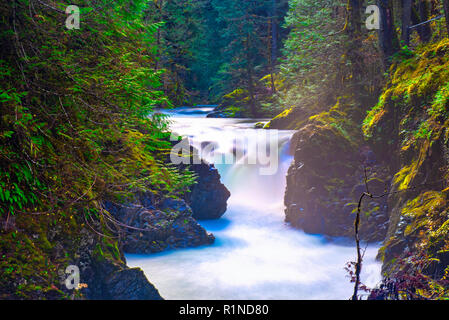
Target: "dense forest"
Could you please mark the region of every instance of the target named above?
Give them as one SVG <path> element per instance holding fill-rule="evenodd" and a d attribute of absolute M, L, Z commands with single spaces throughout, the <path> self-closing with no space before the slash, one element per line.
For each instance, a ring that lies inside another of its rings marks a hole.
<path fill-rule="evenodd" d="M 152 253 L 211 244 L 215 239 L 196 220 L 221 218 L 230 195 L 215 168 L 200 159 L 198 165 L 176 165 L 169 162 L 172 145 L 169 119 L 160 110 L 183 106 L 216 105 L 209 118 L 243 118 L 263 120 L 258 126 L 268 130 L 295 130 L 290 144 L 294 159 L 286 177 L 285 218 L 287 224 L 311 234 L 354 238 L 369 242 L 383 242 L 377 258 L 382 262 L 383 283 L 377 288 L 367 288 L 357 279 L 363 264 L 361 257 L 347 266 L 357 291 L 367 291 L 371 299 L 447 299 L 449 295 L 449 225 L 448 221 L 449 161 L 449 0 L 313 0 L 81 0 L 72 2 L 45 0 L 13 0 L 0 3 L 0 299 L 162 299 L 140 269 L 127 267 L 123 253 Z M 64 285 L 66 266 L 79 265 L 83 274 L 81 286 L 73 290 Z M 79 28 L 69 28 L 65 23 L 77 12 L 65 10 L 70 4 L 79 7 Z"/>

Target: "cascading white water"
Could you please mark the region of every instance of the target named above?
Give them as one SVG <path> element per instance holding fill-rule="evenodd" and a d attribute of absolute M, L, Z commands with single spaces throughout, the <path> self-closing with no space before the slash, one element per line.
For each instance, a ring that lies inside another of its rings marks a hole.
<path fill-rule="evenodd" d="M 186 299 L 190 300 L 215 299 L 233 300 L 252 299 L 350 299 L 353 287 L 344 268 L 346 263 L 355 259 L 355 249 L 351 239 L 341 239 L 330 242 L 320 235 L 308 235 L 287 225 L 284 221 L 283 197 L 285 190 L 286 176 L 292 157 L 289 153 L 289 142 L 292 131 L 281 131 L 278 136 L 279 166 L 275 175 L 260 175 L 260 165 L 248 164 L 247 158 L 252 149 L 246 148 L 241 139 L 252 140 L 262 133 L 253 128 L 256 120 L 228 119 L 209 119 L 205 115 L 213 109 L 205 108 L 181 108 L 171 111 L 172 130 L 183 136 L 188 136 L 191 143 L 199 149 L 212 142 L 215 146 L 214 155 L 236 153 L 236 148 L 243 148 L 241 157 L 235 164 L 216 164 L 223 182 L 231 193 L 227 211 L 221 220 L 200 222 L 207 230 L 215 235 L 216 241 L 212 246 L 172 251 L 145 256 L 141 255 L 125 255 L 129 266 L 142 268 L 150 281 L 154 284 L 165 299 Z M 370 287 L 380 282 L 380 264 L 374 260 L 379 246 L 370 244 L 365 251 L 362 282 Z M 202 154 L 207 160 L 212 154 Z"/>

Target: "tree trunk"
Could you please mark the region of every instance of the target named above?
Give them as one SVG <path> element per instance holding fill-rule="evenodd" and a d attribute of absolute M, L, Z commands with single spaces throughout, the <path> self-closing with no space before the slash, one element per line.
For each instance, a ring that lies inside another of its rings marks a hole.
<path fill-rule="evenodd" d="M 349 21 L 350 19 L 350 34 L 351 32 L 353 36 L 354 35 L 360 36 L 361 32 L 361 27 L 362 23 L 361 18 L 361 1 L 359 0 L 349 0 L 348 7 L 349 14 L 350 16 Z"/>
<path fill-rule="evenodd" d="M 271 58 L 270 65 L 272 94 L 276 94 L 276 89 L 274 81 L 274 67 L 276 63 L 277 55 L 277 22 L 278 24 L 277 17 L 277 0 L 272 0 L 271 25 Z"/>
<path fill-rule="evenodd" d="M 250 101 L 250 108 L 251 112 L 254 117 L 257 117 L 257 111 L 255 99 L 255 93 L 253 79 L 252 68 L 250 64 L 249 63 L 247 67 L 248 83 L 248 89 Z"/>
<path fill-rule="evenodd" d="M 352 84 L 354 87 L 356 92 L 360 92 L 363 86 L 362 82 L 363 74 L 363 59 L 360 54 L 360 49 L 362 46 L 361 28 L 362 24 L 361 15 L 361 7 L 362 1 L 358 0 L 349 0 L 348 3 L 349 24 L 347 30 L 350 40 L 347 46 L 347 55 L 351 64 L 351 74 Z"/>
<path fill-rule="evenodd" d="M 277 4 L 277 0 L 272 0 L 272 59 L 273 63 L 275 63 L 277 58 L 277 49 L 278 33 Z"/>
<path fill-rule="evenodd" d="M 398 51 L 398 42 L 396 33 L 394 27 L 393 9 L 391 0 L 378 0 L 378 5 L 380 9 L 380 22 L 379 39 L 379 43 L 383 57 L 385 70 L 387 69 L 389 64 L 389 59 L 392 55 Z"/>
<path fill-rule="evenodd" d="M 443 0 L 444 13 L 446 21 L 446 26 L 448 37 L 449 35 L 449 0 Z"/>
<path fill-rule="evenodd" d="M 251 46 L 251 38 L 249 34 L 247 34 L 246 44 L 247 60 L 246 66 L 248 86 L 248 90 L 250 101 L 250 108 L 251 112 L 254 117 L 257 117 L 257 111 L 255 99 L 255 93 L 253 79 L 253 69 L 251 53 L 250 54 Z"/>
<path fill-rule="evenodd" d="M 268 40 L 267 42 L 268 46 L 267 53 L 268 65 L 270 73 L 271 81 L 271 93 L 275 95 L 276 91 L 274 80 L 274 70 L 273 49 L 273 27 L 274 29 L 273 23 L 274 25 L 273 19 L 268 20 Z"/>
<path fill-rule="evenodd" d="M 161 58 L 161 37 L 162 37 L 160 28 L 159 27 L 157 31 L 156 42 L 157 46 L 156 47 L 155 67 L 155 70 L 158 71 L 159 69 L 159 61 Z M 154 4 L 156 8 L 159 12 L 159 17 L 162 21 L 163 15 L 163 0 L 158 0 L 154 2 Z"/>
<path fill-rule="evenodd" d="M 420 0 L 418 4 L 418 9 L 421 23 L 422 22 L 426 22 L 429 18 L 429 6 L 427 1 L 425 0 Z M 426 24 L 419 27 L 418 28 L 418 32 L 420 36 L 421 42 L 422 40 L 425 44 L 426 43 L 431 40 L 431 33 L 430 24 Z"/>
<path fill-rule="evenodd" d="M 412 4 L 412 0 L 403 0 L 402 3 L 402 31 L 401 40 L 404 42 L 402 43 L 408 46 L 410 41 L 410 31 L 409 27 L 411 26 L 411 22 Z"/>

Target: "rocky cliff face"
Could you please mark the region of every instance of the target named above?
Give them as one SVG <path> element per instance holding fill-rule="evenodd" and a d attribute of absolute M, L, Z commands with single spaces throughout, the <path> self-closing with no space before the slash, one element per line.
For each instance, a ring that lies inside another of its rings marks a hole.
<path fill-rule="evenodd" d="M 339 103 L 329 111 L 303 121 L 307 123 L 293 136 L 292 143 L 294 150 L 294 160 L 288 172 L 285 198 L 286 214 L 286 221 L 297 227 L 309 233 L 352 237 L 354 232 L 355 211 L 359 197 L 366 191 L 365 180 L 365 167 L 367 170 L 367 181 L 368 187 L 372 193 L 381 194 L 388 187 L 390 179 L 388 172 L 376 159 L 369 147 L 365 146 L 360 147 L 360 134 L 353 136 L 350 128 L 356 128 L 355 124 L 346 121 L 345 106 Z M 386 198 L 364 202 L 360 234 L 362 239 L 370 241 L 381 241 L 385 236 L 387 228 L 387 204 Z"/>
<path fill-rule="evenodd" d="M 449 40 L 445 39 L 438 43 L 432 44 L 416 52 L 414 56 L 399 64 L 393 65 L 391 79 L 381 97 L 377 106 L 371 110 L 364 122 L 364 131 L 376 150 L 388 161 L 393 172 L 392 191 L 388 199 L 389 207 L 389 230 L 379 257 L 384 261 L 384 271 L 388 274 L 397 274 L 403 270 L 412 268 L 416 272 L 421 272 L 433 279 L 441 279 L 449 263 L 449 231 L 447 202 L 449 178 L 448 144 L 449 130 L 449 93 L 448 89 L 449 77 Z"/>
<path fill-rule="evenodd" d="M 133 200 L 123 205 L 110 200 L 104 201 L 103 206 L 115 221 L 113 223 L 120 231 L 120 235 L 117 249 L 120 254 L 120 260 L 124 261 L 123 252 L 130 253 L 147 254 L 160 252 L 166 250 L 193 247 L 212 244 L 216 238 L 208 232 L 195 219 L 218 219 L 224 214 L 227 208 L 227 201 L 230 196 L 229 192 L 220 180 L 220 176 L 216 168 L 201 159 L 195 158 L 194 150 L 191 146 L 191 164 L 177 166 L 181 170 L 188 169 L 197 175 L 196 182 L 185 195 L 183 199 L 172 197 L 166 197 L 149 193 L 136 193 Z M 92 274 L 91 289 L 86 289 L 88 298 L 135 299 L 162 299 L 156 289 L 150 284 L 141 270 L 127 268 L 125 264 L 104 262 L 95 264 L 95 268 L 89 267 L 87 274 Z M 89 248 L 83 248 L 82 252 L 89 252 Z M 88 267 L 93 263 L 87 263 Z"/>
<path fill-rule="evenodd" d="M 157 290 L 148 280 L 141 269 L 127 267 L 125 261 L 122 251 L 118 248 L 113 255 L 103 251 L 96 238 L 92 233 L 87 230 L 83 230 L 80 239 L 80 245 L 75 256 L 80 258 L 70 262 L 80 268 L 80 282 L 87 284 L 86 288 L 79 290 L 86 298 L 96 300 L 162 300 L 162 298 Z M 67 275 L 63 275 L 61 280 L 62 282 Z"/>

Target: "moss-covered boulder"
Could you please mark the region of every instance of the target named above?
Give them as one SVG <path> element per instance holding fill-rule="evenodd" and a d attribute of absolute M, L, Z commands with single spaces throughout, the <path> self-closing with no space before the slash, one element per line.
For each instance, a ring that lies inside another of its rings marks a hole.
<path fill-rule="evenodd" d="M 252 110 L 251 105 L 252 100 L 248 89 L 238 88 L 222 97 L 220 105 L 211 113 L 207 117 L 212 118 L 270 118 L 274 117 L 279 109 L 277 106 L 276 91 L 283 88 L 284 82 L 278 75 L 266 75 L 258 81 L 255 85 L 253 96 L 253 101 L 255 110 Z"/>
<path fill-rule="evenodd" d="M 238 88 L 232 92 L 223 96 L 220 104 L 212 113 L 208 114 L 207 118 L 244 118 L 251 117 L 247 109 L 249 102 L 249 95 L 247 90 L 242 89 Z"/>
<path fill-rule="evenodd" d="M 285 110 L 269 121 L 264 127 L 266 129 L 272 129 L 285 130 L 289 129 L 292 130 L 301 128 L 307 121 L 311 114 L 304 109 L 300 108 L 291 107 L 291 108 Z"/>

